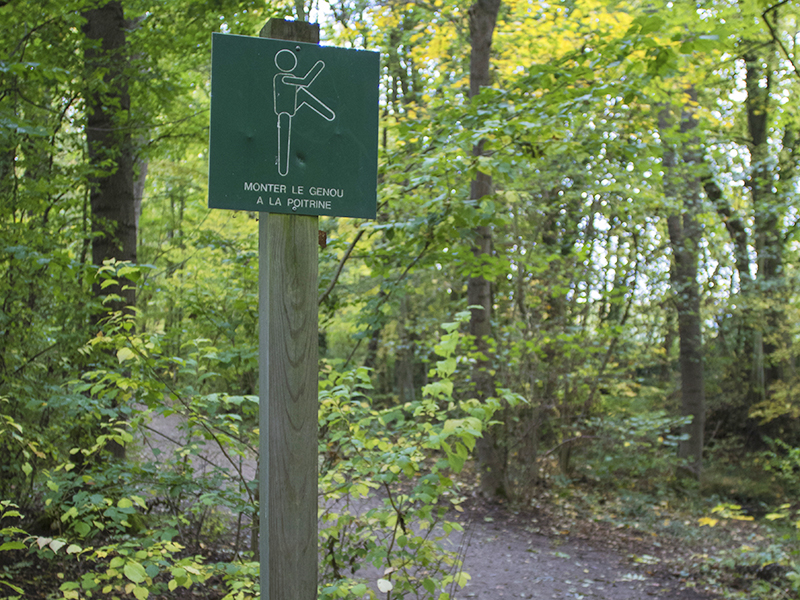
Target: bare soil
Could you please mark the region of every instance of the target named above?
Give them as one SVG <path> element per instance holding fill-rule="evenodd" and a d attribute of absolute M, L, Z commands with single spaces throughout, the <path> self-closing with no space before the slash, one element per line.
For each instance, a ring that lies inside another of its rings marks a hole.
<path fill-rule="evenodd" d="M 692 582 L 683 579 L 673 571 L 680 562 L 676 552 L 654 538 L 633 532 L 619 531 L 590 521 L 572 520 L 569 530 L 561 527 L 553 517 L 539 512 L 517 513 L 496 507 L 476 506 L 467 512 L 464 518 L 468 543 L 463 569 L 472 576 L 468 585 L 456 594 L 457 598 L 495 599 L 499 598 L 637 600 L 651 597 L 675 600 L 703 600 L 714 596 L 692 589 Z"/>

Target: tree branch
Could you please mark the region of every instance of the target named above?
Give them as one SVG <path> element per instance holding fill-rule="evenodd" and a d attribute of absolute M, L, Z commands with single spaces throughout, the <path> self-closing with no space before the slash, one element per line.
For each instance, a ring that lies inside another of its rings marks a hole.
<path fill-rule="evenodd" d="M 385 294 L 376 310 L 388 300 L 398 284 L 407 276 L 410 271 L 426 253 L 431 244 L 432 240 L 429 239 L 424 246 L 421 251 L 407 267 L 399 277 L 391 284 L 391 288 L 389 292 Z M 348 356 L 346 360 L 343 368 L 346 369 L 354 355 L 364 338 L 362 336 L 358 341 Z"/>
<path fill-rule="evenodd" d="M 328 296 L 335 286 L 342 271 L 345 263 L 347 261 L 356 245 L 366 230 L 367 229 L 360 229 L 356 236 L 347 249 L 339 263 L 332 279 L 328 287 L 321 295 L 318 300 L 318 306 L 320 306 Z"/>
<path fill-rule="evenodd" d="M 770 32 L 773 41 L 778 45 L 793 68 L 793 72 L 796 77 L 800 78 L 800 70 L 781 39 L 780 38 L 774 26 L 768 19 L 768 13 L 776 11 L 780 7 L 790 2 L 790 0 L 781 0 L 780 2 L 766 9 L 762 13 L 762 17 Z"/>

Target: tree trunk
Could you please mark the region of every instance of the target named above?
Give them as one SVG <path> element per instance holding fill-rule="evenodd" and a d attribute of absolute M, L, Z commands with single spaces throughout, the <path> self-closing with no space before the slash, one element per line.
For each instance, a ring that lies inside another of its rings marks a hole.
<path fill-rule="evenodd" d="M 712 201 L 726 228 L 731 239 L 741 294 L 748 294 L 752 287 L 753 279 L 750 266 L 749 246 L 750 242 L 746 224 L 740 215 L 734 211 L 730 204 L 723 199 L 722 191 L 716 183 L 708 179 L 704 183 L 704 190 L 707 197 Z"/>
<path fill-rule="evenodd" d="M 398 348 L 395 359 L 395 373 L 396 385 L 400 404 L 413 401 L 415 396 L 414 375 L 414 343 L 412 336 L 407 327 L 407 323 L 410 315 L 408 297 L 404 295 L 400 301 L 400 313 L 397 324 L 398 332 Z"/>
<path fill-rule="evenodd" d="M 134 187 L 134 163 L 130 129 L 130 101 L 127 82 L 127 50 L 123 9 L 120 1 L 112 1 L 99 8 L 89 10 L 84 14 L 86 22 L 82 29 L 88 41 L 84 55 L 87 73 L 86 111 L 87 115 L 86 134 L 89 160 L 93 171 L 90 181 L 90 202 L 92 222 L 92 263 L 98 266 L 108 259 L 135 262 L 137 245 L 136 214 Z M 135 305 L 135 291 L 129 281 L 121 281 L 118 287 L 101 290 L 98 283 L 95 287 L 95 295 L 117 294 L 122 299 L 111 304 L 116 310 Z"/>
<path fill-rule="evenodd" d="M 685 107 L 681 115 L 679 140 L 677 144 L 681 149 L 680 154 L 672 148 L 667 148 L 663 155 L 665 197 L 672 200 L 674 212 L 668 218 L 668 229 L 673 258 L 670 280 L 678 315 L 679 359 L 681 378 L 681 412 L 683 416 L 690 416 L 693 420 L 681 430 L 689 438 L 680 442 L 678 450 L 679 457 L 687 461 L 680 474 L 698 479 L 701 475 L 705 422 L 705 402 L 703 357 L 699 286 L 697 276 L 698 272 L 699 244 L 702 233 L 696 218 L 700 211 L 701 197 L 700 193 L 701 183 L 695 172 L 699 162 L 697 152 L 692 146 L 696 141 L 687 139 L 696 125 L 696 119 Z M 669 140 L 668 128 L 670 119 L 668 107 L 660 114 L 660 126 L 663 139 Z M 696 95 L 692 88 L 690 95 L 693 99 Z"/>
<path fill-rule="evenodd" d="M 130 130 L 130 101 L 126 76 L 127 54 L 124 14 L 121 2 L 115 1 L 83 13 L 86 20 L 82 30 L 88 40 L 84 55 L 86 70 L 86 135 L 89 161 L 92 171 L 89 182 L 90 205 L 92 225 L 92 263 L 99 267 L 108 259 L 136 262 L 137 238 L 137 220 L 134 187 L 134 164 Z M 115 311 L 130 309 L 135 305 L 135 288 L 130 280 L 119 278 L 116 285 L 104 288 L 98 280 L 93 287 L 95 297 L 110 295 L 117 297 L 106 306 Z M 125 447 L 111 440 L 105 447 L 117 460 L 125 458 Z"/>
<path fill-rule="evenodd" d="M 472 275 L 468 281 L 468 304 L 473 307 L 469 325 L 470 333 L 475 340 L 477 358 L 472 375 L 476 395 L 481 401 L 494 395 L 495 391 L 493 380 L 489 341 L 492 332 L 491 327 L 492 296 L 491 283 L 485 277 Z M 490 61 L 492 40 L 501 0 L 478 0 L 469 8 L 469 24 L 471 44 L 470 71 L 470 98 L 476 96 L 482 88 L 490 84 Z M 506 497 L 506 458 L 498 428 L 487 428 L 476 444 L 476 452 L 481 479 L 480 484 L 482 493 L 489 498 Z M 490 226 L 475 227 L 472 250 L 476 263 L 481 264 L 483 257 L 492 254 L 492 232 Z M 490 175 L 478 172 L 471 184 L 470 198 L 477 201 L 492 193 L 492 180 Z M 485 154 L 482 140 L 473 149 L 473 155 L 477 157 Z"/>
<path fill-rule="evenodd" d="M 767 56 L 752 52 L 745 55 L 746 71 L 745 77 L 747 122 L 750 156 L 750 174 L 746 183 L 750 190 L 753 207 L 754 223 L 754 238 L 757 261 L 756 289 L 760 300 L 767 304 L 755 325 L 755 359 L 752 404 L 768 399 L 771 385 L 781 379 L 781 361 L 775 356 L 780 346 L 778 341 L 783 329 L 784 284 L 783 277 L 783 238 L 781 230 L 784 210 L 775 190 L 776 173 L 769 142 L 772 76 L 775 53 L 773 47 L 767 47 Z"/>
<path fill-rule="evenodd" d="M 681 411 L 683 416 L 691 416 L 693 421 L 682 429 L 682 433 L 689 435 L 688 439 L 679 442 L 678 457 L 687 460 L 687 474 L 697 479 L 701 476 L 705 421 L 705 405 L 704 376 L 699 287 L 697 281 L 697 247 L 700 231 L 690 205 L 682 216 L 674 215 L 668 218 L 670 240 L 673 250 L 674 264 L 671 274 L 671 284 L 676 294 L 676 303 L 678 310 L 679 358 L 681 377 Z"/>

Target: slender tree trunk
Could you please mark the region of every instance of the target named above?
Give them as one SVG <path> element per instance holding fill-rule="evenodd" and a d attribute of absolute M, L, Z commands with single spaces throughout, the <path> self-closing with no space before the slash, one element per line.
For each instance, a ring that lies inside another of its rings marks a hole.
<path fill-rule="evenodd" d="M 400 314 L 397 326 L 399 347 L 395 359 L 395 378 L 400 403 L 413 401 L 415 396 L 414 376 L 414 344 L 412 336 L 407 327 L 409 316 L 408 296 L 403 296 L 400 301 Z"/>
<path fill-rule="evenodd" d="M 750 174 L 746 183 L 750 190 L 754 213 L 754 238 L 757 261 L 756 289 L 760 300 L 767 303 L 755 326 L 755 363 L 752 404 L 769 398 L 771 386 L 782 378 L 782 363 L 775 355 L 779 349 L 785 318 L 783 312 L 785 288 L 783 273 L 783 238 L 781 229 L 785 209 L 776 191 L 777 174 L 768 137 L 770 128 L 772 79 L 775 56 L 774 48 L 767 46 L 765 56 L 754 51 L 745 55 L 746 71 L 745 77 L 747 122 L 750 156 Z"/>
<path fill-rule="evenodd" d="M 681 411 L 683 416 L 692 416 L 692 421 L 681 430 L 689 438 L 679 443 L 678 455 L 687 461 L 680 474 L 698 479 L 701 475 L 705 422 L 705 398 L 702 335 L 698 276 L 699 244 L 702 232 L 696 218 L 700 211 L 701 197 L 701 183 L 695 171 L 699 162 L 697 151 L 692 147 L 695 142 L 687 139 L 696 125 L 695 116 L 684 107 L 680 123 L 680 137 L 677 145 L 683 150 L 679 153 L 672 148 L 665 149 L 663 158 L 665 195 L 673 204 L 674 211 L 668 218 L 668 229 L 673 258 L 670 280 L 678 315 L 679 359 L 681 378 Z M 661 112 L 660 123 L 663 135 L 668 128 L 671 120 L 668 108 Z M 696 96 L 692 88 L 690 96 Z M 669 139 L 668 133 L 661 139 Z"/>
<path fill-rule="evenodd" d="M 86 132 L 89 159 L 94 172 L 90 180 L 90 202 L 92 221 L 92 263 L 99 266 L 107 259 L 135 262 L 137 249 L 136 208 L 134 189 L 134 163 L 129 120 L 130 106 L 126 72 L 127 62 L 127 50 L 124 15 L 121 1 L 112 1 L 98 8 L 89 10 L 84 14 L 86 21 L 83 30 L 88 42 L 84 55 L 87 73 L 88 90 L 86 96 L 87 121 Z M 116 309 L 134 306 L 135 292 L 130 282 L 124 281 L 116 288 L 101 290 L 98 284 L 95 288 L 96 295 L 115 293 L 123 300 L 113 304 Z"/>
<path fill-rule="evenodd" d="M 699 479 L 702 469 L 705 421 L 705 403 L 704 376 L 699 287 L 697 281 L 697 244 L 700 232 L 697 222 L 690 208 L 686 211 L 682 216 L 674 215 L 668 218 L 670 241 L 673 249 L 674 265 L 671 274 L 671 283 L 676 295 L 676 304 L 678 308 L 679 358 L 681 377 L 681 411 L 683 416 L 692 416 L 692 422 L 683 428 L 682 433 L 688 434 L 688 439 L 679 442 L 678 457 L 687 460 L 688 469 L 685 474 Z"/>
<path fill-rule="evenodd" d="M 130 99 L 128 91 L 126 69 L 127 63 L 126 25 L 121 1 L 112 1 L 98 8 L 86 11 L 83 31 L 88 41 L 84 55 L 86 71 L 87 90 L 85 99 L 87 116 L 86 133 L 89 161 L 93 171 L 89 181 L 92 230 L 92 262 L 97 267 L 109 259 L 136 262 L 137 240 L 137 219 L 134 186 L 134 163 L 130 129 Z M 130 309 L 135 305 L 135 289 L 131 281 L 121 277 L 116 285 L 103 289 L 98 281 L 94 286 L 95 297 L 114 295 L 119 298 L 107 306 L 115 311 Z M 125 459 L 125 447 L 113 441 L 107 443 L 107 450 L 117 459 Z"/>
<path fill-rule="evenodd" d="M 364 362 L 364 366 L 369 369 L 373 370 L 372 376 L 374 385 L 377 393 L 384 394 L 392 393 L 392 381 L 388 379 L 386 361 L 379 362 L 379 353 L 381 338 L 383 334 L 383 323 L 380 322 L 375 324 L 370 336 Z M 382 301 L 388 293 L 381 289 L 377 294 Z"/>
<path fill-rule="evenodd" d="M 716 183 L 707 179 L 704 183 L 704 190 L 707 197 L 712 201 L 726 228 L 733 244 L 734 259 L 739 280 L 740 292 L 744 294 L 749 293 L 752 287 L 753 279 L 750 269 L 750 253 L 749 248 L 750 242 L 746 224 L 740 215 L 735 212 L 728 202 L 723 198 L 722 191 Z"/>
<path fill-rule="evenodd" d="M 475 339 L 477 357 L 472 376 L 476 394 L 479 399 L 485 399 L 495 394 L 489 343 L 491 333 L 492 293 L 490 281 L 481 276 L 471 276 L 468 281 L 468 303 L 473 307 L 469 327 L 470 333 Z M 492 40 L 501 0 L 478 0 L 469 8 L 469 22 L 471 45 L 470 70 L 470 97 L 476 96 L 482 88 L 491 84 L 490 63 Z M 499 429 L 490 427 L 476 443 L 476 451 L 481 480 L 481 493 L 490 498 L 506 496 L 506 461 Z M 479 226 L 474 229 L 472 252 L 479 265 L 485 257 L 492 253 L 492 232 L 490 226 Z M 479 171 L 471 184 L 470 199 L 478 200 L 492 193 L 492 178 L 488 175 Z M 482 140 L 473 149 L 473 156 L 484 155 L 484 145 Z"/>
<path fill-rule="evenodd" d="M 139 222 L 141 215 L 142 202 L 144 198 L 145 188 L 149 164 L 147 161 L 137 159 L 135 162 L 135 175 L 133 191 L 134 201 L 134 235 L 138 234 L 139 226 Z M 181 224 L 183 215 L 181 213 Z"/>

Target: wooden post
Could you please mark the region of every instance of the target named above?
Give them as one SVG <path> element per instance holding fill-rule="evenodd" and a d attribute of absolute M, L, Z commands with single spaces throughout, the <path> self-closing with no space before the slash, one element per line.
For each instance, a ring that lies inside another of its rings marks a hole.
<path fill-rule="evenodd" d="M 260 348 L 259 369 L 260 402 L 259 543 L 262 600 L 311 600 L 317 597 L 317 494 L 318 346 L 317 280 L 318 276 L 318 217 L 261 213 L 259 224 L 259 335 Z M 319 43 L 319 25 L 271 19 L 261 31 L 261 37 L 313 43 Z"/>

